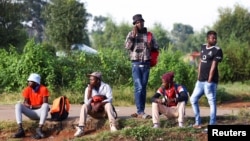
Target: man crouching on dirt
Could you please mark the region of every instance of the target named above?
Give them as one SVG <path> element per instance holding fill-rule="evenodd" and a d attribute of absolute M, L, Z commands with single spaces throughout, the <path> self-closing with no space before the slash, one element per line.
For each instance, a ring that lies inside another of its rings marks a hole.
<path fill-rule="evenodd" d="M 111 133 L 112 132 L 117 130 L 116 125 L 116 121 L 115 119 L 117 115 L 114 108 L 112 104 L 112 90 L 110 86 L 102 81 L 101 73 L 99 72 L 94 72 L 90 74 L 88 74 L 89 78 L 89 84 L 85 90 L 84 103 L 81 108 L 79 122 L 77 127 L 77 130 L 74 135 L 76 137 L 83 135 L 84 131 L 84 126 L 86 125 L 87 117 L 88 114 L 93 117 L 96 118 L 101 118 L 106 116 L 107 115 L 109 120 Z"/>
<path fill-rule="evenodd" d="M 173 81 L 174 77 L 174 72 L 170 72 L 165 74 L 162 76 L 162 86 L 158 89 L 156 93 L 152 98 L 152 120 L 154 125 L 153 128 L 158 128 L 160 127 L 159 123 L 160 119 L 160 114 L 164 115 L 168 118 L 178 117 L 179 127 L 183 127 L 184 118 L 185 112 L 185 106 L 188 99 L 188 95 L 187 92 L 182 85 L 177 84 Z M 159 98 L 162 97 L 164 98 Z"/>

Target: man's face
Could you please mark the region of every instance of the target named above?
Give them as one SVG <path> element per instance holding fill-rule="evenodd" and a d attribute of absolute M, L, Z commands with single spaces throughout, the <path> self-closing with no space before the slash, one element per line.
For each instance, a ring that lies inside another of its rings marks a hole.
<path fill-rule="evenodd" d="M 215 35 L 211 34 L 207 37 L 207 41 L 210 46 L 212 46 L 216 45 L 217 41 L 217 37 Z"/>
<path fill-rule="evenodd" d="M 28 86 L 32 88 L 34 88 L 36 85 L 36 83 L 32 81 L 28 81 Z"/>
<path fill-rule="evenodd" d="M 162 86 L 163 86 L 167 89 L 171 87 L 171 83 L 168 82 L 163 79 L 162 80 Z"/>
<path fill-rule="evenodd" d="M 140 30 L 144 28 L 144 21 L 142 20 L 140 20 L 135 23 L 135 25 L 139 28 L 137 29 L 141 29 Z"/>
<path fill-rule="evenodd" d="M 93 76 L 90 76 L 89 79 L 89 84 L 92 86 L 97 86 L 97 84 L 98 84 L 100 80 L 97 78 Z"/>

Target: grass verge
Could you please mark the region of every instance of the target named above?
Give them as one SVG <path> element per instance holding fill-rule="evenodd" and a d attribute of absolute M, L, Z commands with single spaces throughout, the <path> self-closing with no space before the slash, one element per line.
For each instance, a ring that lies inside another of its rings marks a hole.
<path fill-rule="evenodd" d="M 105 124 L 100 128 L 95 130 L 91 129 L 85 131 L 85 135 L 81 137 L 77 138 L 73 137 L 75 130 L 70 126 L 65 129 L 58 135 L 53 134 L 53 130 L 47 131 L 50 129 L 45 129 L 46 134 L 52 134 L 48 137 L 45 139 L 53 139 L 53 141 L 61 140 L 88 141 L 149 141 L 161 141 L 165 140 L 170 141 L 182 140 L 189 141 L 202 141 L 207 140 L 207 134 L 202 131 L 206 127 L 210 117 L 202 117 L 202 123 L 203 129 L 195 129 L 190 126 L 193 121 L 193 117 L 186 117 L 185 126 L 184 128 L 179 128 L 177 125 L 176 119 L 167 119 L 162 115 L 160 122 L 160 128 L 156 129 L 152 128 L 152 120 L 131 118 L 117 118 L 118 126 L 119 131 L 111 133 L 109 130 L 109 125 L 107 119 Z M 245 108 L 240 110 L 236 115 L 226 115 L 217 117 L 217 123 L 220 125 L 242 125 L 249 124 L 250 120 L 249 118 L 250 114 L 249 110 Z M 11 140 L 10 135 L 14 133 L 17 130 L 15 122 L 4 121 L 0 123 L 0 140 Z M 35 122 L 25 121 L 24 126 L 25 130 L 28 134 L 27 140 L 31 138 L 28 136 L 32 133 L 35 128 Z"/>

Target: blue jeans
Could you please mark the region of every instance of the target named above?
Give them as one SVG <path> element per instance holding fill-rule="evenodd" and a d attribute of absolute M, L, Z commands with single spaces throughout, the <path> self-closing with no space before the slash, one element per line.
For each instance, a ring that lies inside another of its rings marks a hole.
<path fill-rule="evenodd" d="M 140 114 L 144 114 L 146 99 L 146 88 L 148 81 L 150 70 L 150 63 L 148 62 L 140 63 L 142 62 L 133 62 L 132 65 L 132 75 L 134 83 L 134 96 L 135 102 L 137 109 L 137 113 Z"/>
<path fill-rule="evenodd" d="M 205 82 L 197 81 L 193 92 L 190 98 L 190 101 L 192 105 L 193 111 L 195 115 L 195 125 L 200 125 L 201 123 L 200 111 L 199 106 L 199 102 L 198 102 L 201 97 L 204 93 L 207 98 L 210 108 L 210 119 L 209 124 L 212 125 L 216 124 L 216 114 L 217 110 L 216 101 L 216 97 L 217 83 L 208 83 L 206 80 Z"/>

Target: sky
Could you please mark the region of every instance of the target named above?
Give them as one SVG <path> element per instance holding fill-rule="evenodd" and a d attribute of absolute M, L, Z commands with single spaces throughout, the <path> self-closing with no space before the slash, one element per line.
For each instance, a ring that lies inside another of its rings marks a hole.
<path fill-rule="evenodd" d="M 142 14 L 145 21 L 145 27 L 152 28 L 155 23 L 160 23 L 163 27 L 165 29 L 169 31 L 173 28 L 173 23 L 180 23 L 192 26 L 195 31 L 199 31 L 206 26 L 212 26 L 218 19 L 219 14 L 218 9 L 221 8 L 229 8 L 234 9 L 235 4 L 242 6 L 250 11 L 250 0 L 79 0 L 85 3 L 85 7 L 88 13 L 90 13 L 94 16 L 100 16 L 111 17 L 116 24 L 120 24 L 121 22 L 130 23 L 132 24 L 132 19 L 133 15 L 138 14 Z M 90 26 L 91 22 L 89 22 L 89 28 Z"/>

